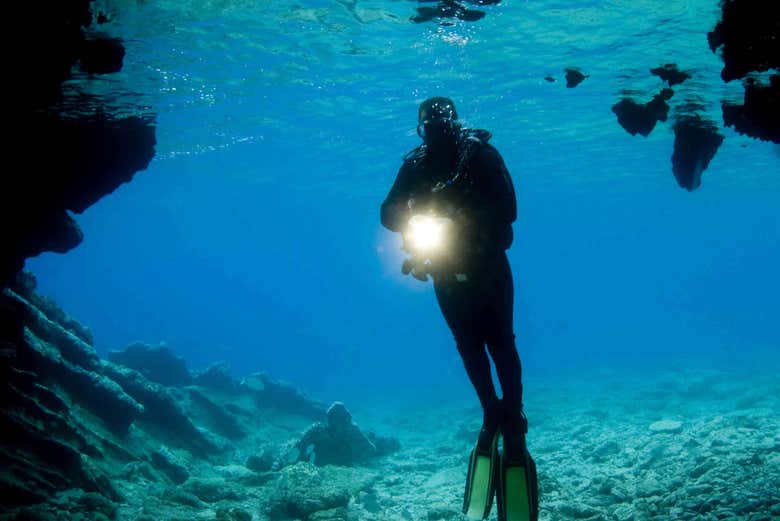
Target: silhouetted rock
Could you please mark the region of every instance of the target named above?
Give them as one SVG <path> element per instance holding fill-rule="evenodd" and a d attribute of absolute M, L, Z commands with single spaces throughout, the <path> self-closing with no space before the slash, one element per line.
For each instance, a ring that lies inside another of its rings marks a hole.
<path fill-rule="evenodd" d="M 59 96 L 61 83 L 70 77 L 71 69 L 78 59 L 84 37 L 83 28 L 91 24 L 90 1 L 80 0 L 63 0 L 45 5 L 28 2 L 18 2 L 13 4 L 13 11 L 9 12 L 9 22 L 20 23 L 26 21 L 35 25 L 35 31 L 28 34 L 24 40 L 18 42 L 8 54 L 10 61 L 8 69 L 25 81 L 13 82 L 6 82 L 5 86 L 11 90 L 6 99 L 13 99 L 17 109 L 25 110 L 34 110 L 45 106 L 57 100 Z"/>
<path fill-rule="evenodd" d="M 666 102 L 672 97 L 673 93 L 671 89 L 665 88 L 659 94 L 655 95 L 652 100 L 644 104 L 640 104 L 629 98 L 623 98 L 612 107 L 612 111 L 616 114 L 619 124 L 628 132 L 632 135 L 640 134 L 645 137 L 651 133 L 658 121 L 666 121 L 668 116 L 669 106 Z"/>
<path fill-rule="evenodd" d="M 0 260 L 0 287 L 6 287 L 17 271 L 22 269 L 25 259 L 46 251 L 65 252 L 82 242 L 82 233 L 68 211 L 80 213 L 123 183 L 130 181 L 135 173 L 146 168 L 154 155 L 155 131 L 152 122 L 138 117 L 115 119 L 105 116 L 77 119 L 44 112 L 28 114 L 17 122 L 11 121 L 13 130 L 6 139 L 6 145 L 17 155 L 26 159 L 24 173 L 11 172 L 0 179 L 0 236 L 3 242 Z"/>
<path fill-rule="evenodd" d="M 113 362 L 137 371 L 153 382 L 168 386 L 178 386 L 192 384 L 192 377 L 186 366 L 185 360 L 177 355 L 164 344 L 153 346 L 138 342 L 130 345 L 121 351 L 110 351 L 107 358 Z"/>
<path fill-rule="evenodd" d="M 744 104 L 740 105 L 735 105 L 727 103 L 722 104 L 723 119 L 725 126 L 732 126 L 738 132 L 751 137 L 774 142 L 780 144 L 780 75 L 776 74 L 770 77 L 770 85 L 766 86 L 756 81 L 748 79 L 745 84 Z"/>
<path fill-rule="evenodd" d="M 702 174 L 716 153 L 724 138 L 718 131 L 715 125 L 696 116 L 683 116 L 677 120 L 674 126 L 675 141 L 672 158 L 673 173 L 679 185 L 689 191 L 694 190 L 700 186 Z"/>
<path fill-rule="evenodd" d="M 23 265 L 25 259 L 47 251 L 66 252 L 81 242 L 83 234 L 69 212 L 79 213 L 122 183 L 130 180 L 135 172 L 145 169 L 154 153 L 155 131 L 152 118 L 114 117 L 109 109 L 103 110 L 104 101 L 84 94 L 73 111 L 76 117 L 65 117 L 52 107 L 62 98 L 62 85 L 70 76 L 74 65 L 81 59 L 83 66 L 96 73 L 121 69 L 120 44 L 117 40 L 87 42 L 84 29 L 92 24 L 91 0 L 65 0 L 43 5 L 27 2 L 14 2 L 9 21 L 34 24 L 34 30 L 28 32 L 20 45 L 10 45 L 5 67 L 21 80 L 6 82 L 6 99 L 10 100 L 6 114 L 5 149 L 12 151 L 14 157 L 24 158 L 24 168 L 17 171 L 10 169 L 0 180 L 0 288 L 6 287 Z M 87 117 L 85 113 L 97 113 L 101 116 Z"/>
<path fill-rule="evenodd" d="M 712 32 L 708 34 L 709 45 L 713 52 L 720 48 L 724 65 L 721 74 L 724 81 L 741 78 L 752 72 L 759 72 L 780 68 L 780 19 L 776 2 L 770 1 L 742 0 L 721 0 L 721 19 Z"/>
<path fill-rule="evenodd" d="M 579 69 L 573 68 L 565 68 L 566 86 L 568 88 L 573 88 L 577 86 L 585 80 L 589 76 L 582 73 Z"/>
<path fill-rule="evenodd" d="M 682 83 L 691 77 L 687 72 L 678 70 L 677 65 L 672 63 L 652 69 L 650 69 L 651 74 L 657 76 L 667 83 L 669 87 Z"/>
<path fill-rule="evenodd" d="M 234 392 L 237 387 L 236 382 L 231 376 L 231 370 L 229 365 L 225 362 L 218 362 L 211 365 L 203 372 L 197 372 L 193 375 L 192 382 L 197 385 L 219 391 L 230 392 Z"/>
<path fill-rule="evenodd" d="M 463 3 L 453 0 L 440 0 L 438 4 L 433 7 L 425 6 L 416 8 L 418 14 L 409 18 L 416 23 L 422 23 L 437 19 L 443 20 L 456 19 L 473 22 L 482 19 L 485 15 L 484 11 L 468 9 Z"/>
<path fill-rule="evenodd" d="M 103 74 L 114 73 L 120 71 L 122 67 L 125 54 L 125 49 L 123 43 L 118 38 L 98 37 L 83 42 L 79 59 L 79 65 L 81 70 L 88 73 Z"/>

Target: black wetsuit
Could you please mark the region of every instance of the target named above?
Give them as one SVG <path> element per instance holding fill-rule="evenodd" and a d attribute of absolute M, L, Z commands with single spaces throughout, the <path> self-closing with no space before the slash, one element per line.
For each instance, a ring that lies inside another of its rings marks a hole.
<path fill-rule="evenodd" d="M 411 215 L 407 201 L 414 198 L 416 207 L 446 208 L 447 212 L 460 210 L 465 216 L 457 229 L 460 245 L 454 262 L 432 272 L 436 296 L 445 319 L 452 332 L 467 372 L 485 412 L 485 423 L 494 423 L 503 417 L 502 430 L 514 439 L 516 432 L 522 436 L 521 414 L 522 404 L 521 365 L 515 345 L 513 329 L 513 280 L 505 250 L 511 245 L 513 237 L 511 224 L 516 218 L 516 199 L 511 179 L 499 152 L 489 144 L 483 143 L 465 164 L 464 176 L 451 186 L 433 195 L 430 190 L 436 183 L 451 178 L 456 162 L 456 154 L 447 154 L 439 160 L 418 151 L 407 156 L 387 197 L 381 207 L 381 224 L 393 231 L 401 231 Z M 485 346 L 493 359 L 503 394 L 501 407 L 492 381 L 490 365 Z"/>

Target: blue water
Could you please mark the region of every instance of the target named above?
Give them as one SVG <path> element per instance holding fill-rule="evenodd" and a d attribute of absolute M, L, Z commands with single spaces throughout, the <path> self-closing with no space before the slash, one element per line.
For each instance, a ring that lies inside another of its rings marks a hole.
<path fill-rule="evenodd" d="M 522 2 L 506 0 L 476 24 L 411 24 L 416 2 L 307 2 L 305 6 L 235 1 L 206 5 L 159 1 L 108 4 L 115 21 L 107 28 L 129 45 L 124 72 L 87 87 L 77 80 L 72 86 L 106 93 L 133 92 L 146 111 L 157 114 L 158 153 L 150 168 L 76 218 L 86 234 L 83 244 L 67 255 L 45 254 L 26 263 L 38 276 L 40 291 L 55 298 L 69 313 L 91 328 L 100 354 L 136 341 L 165 342 L 197 370 L 224 359 L 238 376 L 263 369 L 325 397 L 358 399 L 399 394 L 468 395 L 472 392 L 430 286 L 400 275 L 400 238 L 380 227 L 378 211 L 405 153 L 419 142 L 414 132 L 417 104 L 429 95 L 450 95 L 468 125 L 490 129 L 511 173 L 518 193 L 519 215 L 509 256 L 515 279 L 515 327 L 526 378 L 606 368 L 641 370 L 680 366 L 747 366 L 775 372 L 780 365 L 777 296 L 780 292 L 780 154 L 777 147 L 722 130 L 726 140 L 693 194 L 678 188 L 671 172 L 672 126 L 661 123 L 649 138 L 629 136 L 609 110 L 626 89 L 645 102 L 664 85 L 647 70 L 674 61 L 694 78 L 677 88 L 670 105 L 698 102 L 704 115 L 720 123 L 719 100 L 740 98 L 739 84 L 723 85 L 718 75 L 722 62 L 707 48 L 706 35 L 717 19 L 716 1 L 662 2 Z M 579 66 L 589 77 L 575 89 L 564 88 L 563 67 Z"/>

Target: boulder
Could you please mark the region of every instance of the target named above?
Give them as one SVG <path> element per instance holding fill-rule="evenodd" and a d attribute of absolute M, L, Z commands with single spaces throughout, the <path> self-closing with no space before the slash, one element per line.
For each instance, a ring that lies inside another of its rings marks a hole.
<path fill-rule="evenodd" d="M 272 499 L 267 503 L 267 514 L 273 519 L 309 519 L 314 513 L 347 506 L 352 495 L 348 484 L 337 479 L 328 479 L 328 476 L 336 477 L 308 463 L 300 463 L 283 469 L 277 481 Z"/>
<path fill-rule="evenodd" d="M 327 421 L 316 423 L 307 429 L 301 438 L 293 446 L 285 457 L 286 463 L 306 461 L 319 466 L 331 464 L 348 466 L 368 460 L 378 455 L 377 447 L 360 429 L 354 422 L 350 413 L 342 402 L 334 402 L 327 412 Z"/>

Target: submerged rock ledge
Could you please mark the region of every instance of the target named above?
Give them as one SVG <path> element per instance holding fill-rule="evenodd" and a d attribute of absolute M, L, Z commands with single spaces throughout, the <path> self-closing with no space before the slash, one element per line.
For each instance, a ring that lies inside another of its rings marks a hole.
<path fill-rule="evenodd" d="M 0 520 L 56 519 L 65 512 L 80 513 L 86 519 L 171 519 L 163 512 L 233 501 L 240 503 L 218 511 L 221 519 L 250 519 L 238 505 L 251 496 L 269 512 L 296 511 L 296 501 L 306 502 L 312 512 L 345 506 L 345 502 L 318 499 L 311 494 L 332 497 L 331 487 L 309 493 L 304 497 L 279 496 L 280 479 L 309 470 L 285 470 L 290 466 L 309 467 L 336 463 L 345 467 L 368 463 L 401 448 L 396 440 L 361 430 L 343 404 L 327 405 L 261 372 L 238 381 L 232 380 L 224 364 L 218 364 L 204 372 L 191 374 L 183 361 L 165 347 L 136 344 L 104 361 L 96 354 L 88 331 L 50 301 L 34 293 L 34 278 L 27 272 L 0 295 L 2 315 L 0 380 L 2 407 L 0 414 L 0 497 L 4 498 Z M 150 509 L 151 517 L 122 515 L 123 505 L 146 503 L 150 497 L 165 503 Z M 333 478 L 344 481 L 337 495 L 348 500 L 355 491 L 343 478 Z M 179 376 L 166 384 L 154 380 L 170 379 L 161 368 L 178 367 Z"/>

